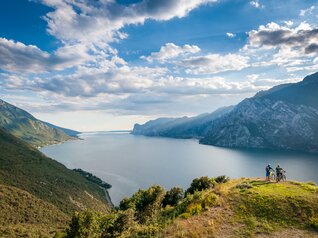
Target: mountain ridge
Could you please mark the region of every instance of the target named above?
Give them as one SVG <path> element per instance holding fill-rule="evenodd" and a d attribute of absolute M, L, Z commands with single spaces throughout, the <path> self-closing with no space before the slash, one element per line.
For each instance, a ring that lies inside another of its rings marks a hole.
<path fill-rule="evenodd" d="M 135 124 L 132 134 L 139 135 L 154 136 L 158 136 L 178 138 L 185 139 L 194 138 L 199 139 L 204 137 L 208 130 L 209 123 L 215 119 L 229 112 L 233 109 L 233 106 L 226 107 L 222 107 L 211 113 L 204 113 L 194 117 L 168 118 L 161 118 L 154 120 L 148 122 L 143 125 Z"/>
<path fill-rule="evenodd" d="M 265 91 L 261 91 L 255 94 L 255 96 L 243 100 L 235 106 L 208 121 L 203 134 L 195 134 L 191 137 L 199 139 L 199 143 L 223 147 L 238 148 L 269 149 L 302 151 L 314 153 L 318 153 L 318 100 L 316 95 L 318 95 L 318 72 L 307 76 L 300 82 L 279 85 Z M 135 125 L 132 134 L 139 134 L 147 136 L 159 136 L 179 138 L 192 138 L 186 134 L 176 135 L 174 127 L 167 127 L 167 123 L 155 124 L 150 132 L 148 126 L 152 123 L 148 122 L 143 125 Z M 187 126 L 191 128 L 191 121 L 189 121 Z M 203 121 L 197 123 L 203 125 Z"/>
<path fill-rule="evenodd" d="M 0 127 L 3 127 L 5 130 L 19 138 L 33 145 L 33 146 L 40 147 L 52 144 L 54 144 L 76 139 L 78 132 L 68 129 L 56 126 L 46 122 L 39 120 L 32 115 L 26 111 L 15 106 L 0 99 Z"/>

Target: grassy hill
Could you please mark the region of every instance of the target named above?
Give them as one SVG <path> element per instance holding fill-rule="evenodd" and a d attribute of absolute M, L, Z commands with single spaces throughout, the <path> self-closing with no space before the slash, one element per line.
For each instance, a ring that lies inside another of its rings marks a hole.
<path fill-rule="evenodd" d="M 41 121 L 37 119 L 27 112 L 4 101 L 0 99 L 0 127 L 5 128 L 8 132 L 25 141 L 35 146 L 44 146 L 49 144 L 53 144 L 63 142 L 68 140 L 75 139 L 77 132 L 67 129 L 55 126 L 51 124 Z"/>
<path fill-rule="evenodd" d="M 266 183 L 258 179 L 238 179 L 216 186 L 213 190 L 204 192 L 205 196 L 211 192 L 217 194 L 217 204 L 208 208 L 200 214 L 192 216 L 187 219 L 177 219 L 175 223 L 165 228 L 162 234 L 166 237 L 318 237 L 318 187 L 311 183 L 288 182 L 278 183 Z"/>
<path fill-rule="evenodd" d="M 12 207 L 5 205 L 6 203 L 0 202 L 6 206 L 1 211 L 1 218 L 11 222 L 10 216 L 14 217 L 19 216 L 23 213 L 22 210 L 32 219 L 43 221 L 48 219 L 53 219 L 50 226 L 48 227 L 53 227 L 65 220 L 65 217 L 70 218 L 74 211 L 79 211 L 89 209 L 106 213 L 110 211 L 110 207 L 105 198 L 105 192 L 95 183 L 89 181 L 76 172 L 68 169 L 63 165 L 47 157 L 30 145 L 1 129 L 0 130 L 0 184 L 1 186 L 0 199 L 8 202 L 8 197 L 13 196 L 12 205 L 17 204 L 18 207 Z M 46 215 L 41 211 L 47 206 Z M 16 214 L 14 209 L 19 209 L 23 209 Z M 61 216 L 61 220 L 52 218 Z M 49 214 L 51 218 L 45 216 Z M 27 203 L 30 199 L 31 203 Z M 40 213 L 36 213 L 38 209 Z"/>
<path fill-rule="evenodd" d="M 167 192 L 160 186 L 153 186 L 146 190 L 140 190 L 131 197 L 123 200 L 117 210 L 108 215 L 89 212 L 79 213 L 74 216 L 69 228 L 62 237 L 72 238 L 99 237 L 105 238 L 116 237 L 194 237 L 218 237 L 222 238 L 227 237 L 318 237 L 318 187 L 313 183 L 286 182 L 276 183 L 267 183 L 260 179 L 243 179 L 229 180 L 223 176 L 212 178 L 204 177 L 193 180 L 191 186 L 183 193 L 181 188 L 174 188 Z"/>

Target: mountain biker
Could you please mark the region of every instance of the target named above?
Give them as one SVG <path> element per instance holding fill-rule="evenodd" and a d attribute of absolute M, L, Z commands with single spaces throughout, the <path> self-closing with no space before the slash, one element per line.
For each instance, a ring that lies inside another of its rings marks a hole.
<path fill-rule="evenodd" d="M 266 175 L 266 181 L 270 181 L 270 176 L 272 170 L 274 173 L 274 171 L 270 164 L 269 164 L 265 167 Z"/>
<path fill-rule="evenodd" d="M 285 172 L 282 167 L 280 167 L 279 163 L 276 168 L 276 176 L 277 182 L 281 180 L 283 176 L 283 172 Z"/>

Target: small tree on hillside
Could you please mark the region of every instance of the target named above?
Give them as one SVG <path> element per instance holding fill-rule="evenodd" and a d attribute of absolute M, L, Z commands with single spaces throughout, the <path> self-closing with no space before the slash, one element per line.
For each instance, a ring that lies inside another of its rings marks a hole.
<path fill-rule="evenodd" d="M 182 188 L 178 187 L 174 187 L 170 189 L 172 190 L 167 191 L 162 202 L 163 207 L 167 206 L 168 205 L 173 206 L 177 205 L 180 200 L 184 197 L 184 193 Z"/>
<path fill-rule="evenodd" d="M 195 191 L 200 191 L 208 189 L 214 187 L 216 183 L 214 179 L 210 179 L 210 178 L 206 176 L 202 176 L 204 177 L 194 179 L 191 184 L 189 188 L 187 189 L 186 194 L 194 194 Z"/>

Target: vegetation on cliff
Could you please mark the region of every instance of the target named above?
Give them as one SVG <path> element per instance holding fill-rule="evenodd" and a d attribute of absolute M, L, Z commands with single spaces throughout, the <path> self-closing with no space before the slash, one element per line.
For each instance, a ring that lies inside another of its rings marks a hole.
<path fill-rule="evenodd" d="M 146 190 L 140 190 L 131 197 L 123 199 L 118 208 L 108 215 L 88 211 L 75 214 L 69 227 L 64 234 L 59 234 L 59 237 L 144 237 L 253 237 L 257 236 L 266 237 L 273 237 L 291 234 L 307 237 L 317 237 L 318 215 L 318 187 L 313 183 L 286 182 L 280 183 L 266 183 L 259 179 L 245 179 L 229 180 L 224 176 L 212 179 L 205 177 L 193 180 L 191 186 L 185 193 L 180 189 L 173 188 L 167 192 L 160 186 L 156 185 Z M 174 201 L 169 204 L 163 201 Z"/>
<path fill-rule="evenodd" d="M 74 212 L 88 209 L 105 213 L 110 211 L 111 204 L 107 204 L 105 193 L 100 186 L 86 179 L 76 172 L 68 169 L 63 165 L 47 157 L 30 145 L 1 129 L 0 130 L 0 213 L 0 237 L 24 237 L 30 234 L 34 235 L 30 237 L 38 237 L 38 234 L 44 234 L 48 235 L 52 228 L 60 228 L 64 223 L 64 228 Z"/>

